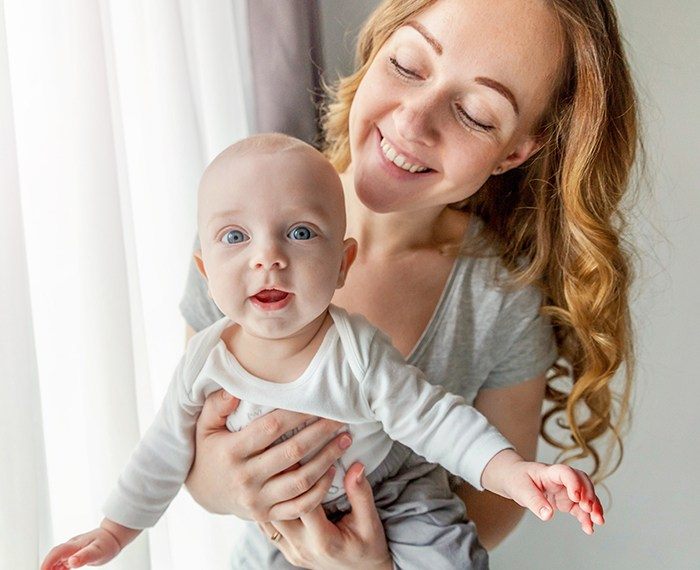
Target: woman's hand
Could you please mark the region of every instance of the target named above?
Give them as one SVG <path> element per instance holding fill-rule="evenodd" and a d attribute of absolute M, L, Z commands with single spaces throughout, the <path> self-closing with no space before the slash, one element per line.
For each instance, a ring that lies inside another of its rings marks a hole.
<path fill-rule="evenodd" d="M 262 521 L 295 519 L 319 505 L 332 483 L 331 467 L 352 443 L 347 432 L 334 436 L 343 424 L 325 419 L 319 419 L 287 440 L 268 449 L 279 437 L 310 420 L 312 416 L 281 410 L 276 410 L 255 420 L 239 432 L 229 432 L 225 426 L 228 415 L 236 409 L 239 401 L 221 389 L 207 397 L 196 427 L 196 456 L 185 484 L 195 500 L 211 512 L 222 514 L 234 514 L 241 518 Z M 318 441 L 327 441 L 333 439 L 309 461 L 300 467 L 297 462 L 318 446 Z"/>
<path fill-rule="evenodd" d="M 393 569 L 393 564 L 387 546 L 384 531 L 375 506 L 372 490 L 364 474 L 364 467 L 356 462 L 348 471 L 344 479 L 345 490 L 353 511 L 344 517 L 336 524 L 330 523 L 320 505 L 297 520 L 266 523 L 259 525 L 269 538 L 276 537 L 273 541 L 291 564 L 305 568 L 315 569 Z"/>
<path fill-rule="evenodd" d="M 485 488 L 511 499 L 531 511 L 542 520 L 549 520 L 556 510 L 569 513 L 579 521 L 585 534 L 592 535 L 594 523 L 600 525 L 604 524 L 603 508 L 595 493 L 593 484 L 586 473 L 562 464 L 547 465 L 542 463 L 526 461 L 512 450 L 504 450 L 497 454 L 487 465 L 482 475 L 482 483 Z"/>

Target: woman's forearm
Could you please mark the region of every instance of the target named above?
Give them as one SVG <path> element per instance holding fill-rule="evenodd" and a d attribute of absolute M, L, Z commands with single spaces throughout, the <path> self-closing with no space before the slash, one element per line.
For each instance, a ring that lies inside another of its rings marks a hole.
<path fill-rule="evenodd" d="M 478 492 L 471 485 L 465 484 L 456 490 L 457 494 L 467 506 L 468 516 L 476 525 L 479 539 L 482 545 L 489 551 L 497 546 L 514 530 L 524 513 L 524 509 L 513 501 L 487 491 Z"/>

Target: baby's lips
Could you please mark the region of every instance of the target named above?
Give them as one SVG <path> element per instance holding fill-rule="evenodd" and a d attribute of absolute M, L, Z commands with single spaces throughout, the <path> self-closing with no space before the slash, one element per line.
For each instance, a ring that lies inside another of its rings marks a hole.
<path fill-rule="evenodd" d="M 270 303 L 280 301 L 287 297 L 290 293 L 276 289 L 263 289 L 254 296 L 258 301 L 266 303 Z"/>

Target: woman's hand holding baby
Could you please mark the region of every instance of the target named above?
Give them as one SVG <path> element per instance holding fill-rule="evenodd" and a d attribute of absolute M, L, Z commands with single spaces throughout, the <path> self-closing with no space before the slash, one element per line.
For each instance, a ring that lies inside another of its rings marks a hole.
<path fill-rule="evenodd" d="M 68 568 L 77 568 L 87 565 L 96 566 L 105 564 L 119 554 L 123 548 L 137 536 L 141 531 L 128 528 L 105 518 L 99 527 L 88 532 L 74 537 L 65 543 L 55 547 L 48 553 L 41 566 L 41 570 L 62 570 Z"/>
<path fill-rule="evenodd" d="M 582 471 L 560 464 L 549 465 L 541 463 L 526 461 L 513 450 L 509 449 L 500 452 L 488 463 L 482 474 L 482 484 L 486 489 L 512 500 L 531 511 L 542 520 L 549 520 L 556 510 L 569 513 L 579 521 L 585 534 L 593 534 L 593 524 L 604 525 L 603 509 L 588 475 Z"/>
<path fill-rule="evenodd" d="M 221 390 L 210 395 L 206 400 L 196 428 L 196 453 L 195 462 L 187 478 L 186 486 L 197 502 L 212 512 L 222 514 L 234 514 L 241 518 L 263 522 L 295 519 L 319 505 L 330 487 L 333 476 L 331 467 L 351 444 L 350 436 L 344 433 L 332 438 L 342 425 L 338 422 L 321 419 L 309 425 L 287 440 L 270 447 L 281 436 L 309 420 L 312 416 L 281 410 L 277 410 L 255 420 L 239 432 L 233 433 L 226 429 L 226 418 L 238 406 L 238 400 Z M 309 461 L 300 467 L 298 461 L 318 447 L 318 441 L 326 441 L 334 438 Z"/>
<path fill-rule="evenodd" d="M 329 521 L 321 505 L 296 520 L 280 521 L 259 524 L 262 530 L 269 538 L 277 536 L 273 543 L 283 554 L 288 561 L 295 566 L 306 568 L 332 568 L 336 570 L 361 568 L 365 570 L 389 570 L 393 569 L 392 559 L 388 549 L 383 526 L 376 508 L 372 489 L 364 473 L 364 467 L 359 463 L 354 463 L 346 473 L 344 483 L 351 511 L 335 523 Z"/>

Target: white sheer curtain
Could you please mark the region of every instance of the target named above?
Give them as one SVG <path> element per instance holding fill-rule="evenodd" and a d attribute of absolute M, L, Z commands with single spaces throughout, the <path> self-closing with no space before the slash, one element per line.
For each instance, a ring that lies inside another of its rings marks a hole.
<path fill-rule="evenodd" d="M 6 0 L 0 4 L 0 249 L 2 264 L 0 283 L 0 401 L 3 411 L 0 421 L 0 568 L 36 568 L 50 546 L 98 524 L 100 506 L 141 433 L 148 426 L 184 345 L 184 322 L 177 311 L 195 230 L 196 184 L 205 164 L 225 146 L 249 133 L 242 77 L 247 74 L 242 2 L 182 0 Z M 206 515 L 183 491 L 155 530 L 141 537 L 108 567 L 123 569 L 224 568 L 234 534 L 232 520 Z"/>

